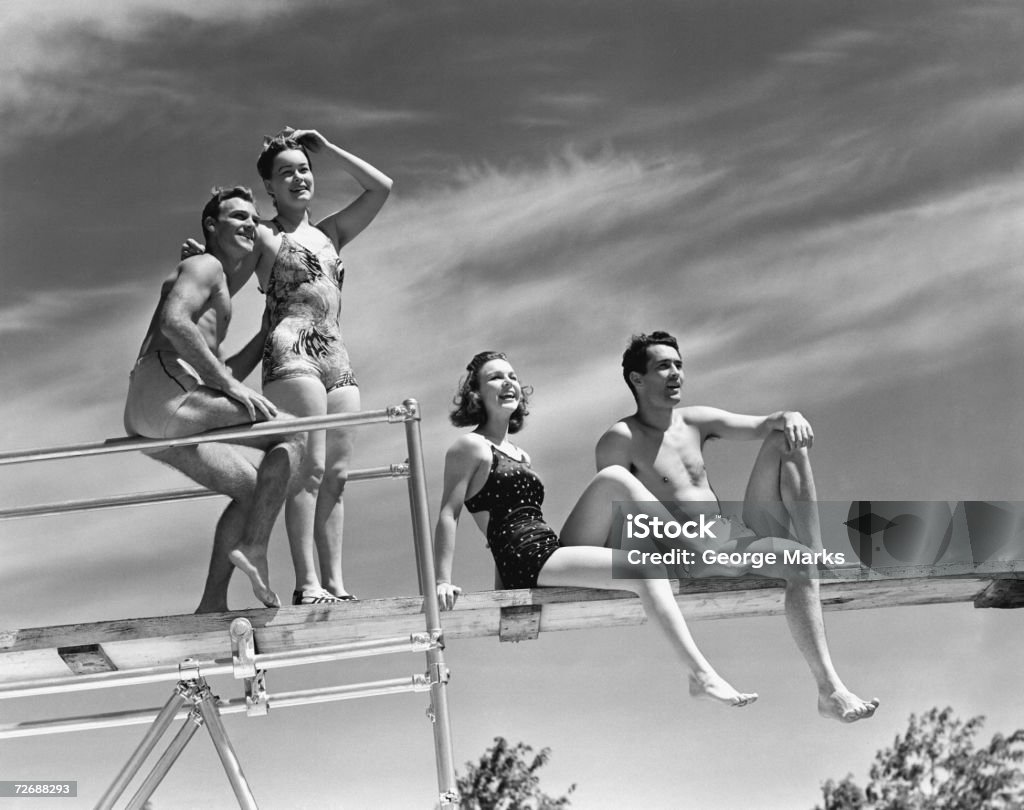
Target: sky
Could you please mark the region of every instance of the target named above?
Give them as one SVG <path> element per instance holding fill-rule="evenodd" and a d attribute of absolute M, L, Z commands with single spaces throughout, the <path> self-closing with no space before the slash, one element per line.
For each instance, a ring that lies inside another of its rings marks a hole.
<path fill-rule="evenodd" d="M 8 0 L 1 5 L 0 196 L 0 450 L 46 447 L 118 437 L 129 374 L 159 290 L 213 185 L 251 183 L 269 212 L 254 168 L 262 137 L 286 125 L 317 130 L 394 178 L 394 192 L 374 224 L 346 249 L 344 332 L 367 409 L 419 399 L 434 516 L 445 449 L 459 434 L 445 419 L 461 370 L 477 350 L 503 349 L 534 392 L 532 417 L 518 438 L 547 484 L 546 514 L 559 526 L 593 473 L 593 446 L 605 427 L 631 410 L 618 362 L 630 333 L 664 328 L 679 336 L 687 377 L 684 400 L 751 414 L 798 408 L 815 427 L 814 470 L 822 499 L 1023 500 L 1024 290 L 1024 136 L 1024 10 L 1015 2 L 736 0 L 664 2 L 415 2 Z M 841 728 L 815 716 L 813 684 L 779 617 L 695 623 L 696 639 L 724 676 L 763 697 L 737 713 L 689 701 L 682 677 L 650 627 L 558 632 L 521 645 L 474 639 L 448 645 L 456 763 L 476 759 L 497 735 L 553 751 L 541 783 L 555 795 L 577 782 L 576 807 L 812 808 L 826 778 L 865 777 L 871 757 L 905 727 L 908 714 L 948 703 L 963 717 L 985 713 L 988 733 L 1024 727 L 1019 614 L 953 605 L 826 614 L 835 663 L 851 688 L 883 700 L 875 720 Z M 6 629 L 191 612 L 197 604 L 220 500 L 2 522 L 0 626 Z M 225 719 L 261 807 L 426 808 L 437 798 L 431 738 L 420 695 L 285 710 L 263 719 Z M 353 484 L 348 496 L 346 583 L 363 599 L 417 591 L 401 483 Z M 138 454 L 0 468 L 0 507 L 184 486 L 183 478 Z M 0 742 L 0 779 L 78 779 L 80 799 L 54 806 L 92 806 L 134 748 L 141 728 Z M 154 798 L 156 808 L 231 807 L 233 799 L 207 740 L 198 737 Z M 96 693 L 3 705 L 3 720 L 162 705 L 165 686 L 117 696 Z M 271 691 L 397 676 L 393 659 L 272 675 Z M 756 446 L 720 443 L 707 453 L 713 483 L 722 498 L 740 499 Z M 469 591 L 490 588 L 491 565 L 481 539 L 469 523 L 460 528 L 455 580 Z M 343 207 L 359 188 L 326 158 L 314 159 L 318 215 Z M 402 431 L 373 425 L 359 435 L 356 467 L 403 460 Z M 241 346 L 257 327 L 263 301 L 252 283 L 237 296 L 228 347 Z M 272 540 L 272 575 L 280 592 L 290 589 L 286 540 L 279 525 Z M 234 582 L 231 606 L 254 606 L 247 582 Z"/>

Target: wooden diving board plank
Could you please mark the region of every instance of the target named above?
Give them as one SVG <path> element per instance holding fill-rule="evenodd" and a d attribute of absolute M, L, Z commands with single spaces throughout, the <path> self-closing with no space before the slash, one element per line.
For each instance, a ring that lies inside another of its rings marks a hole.
<path fill-rule="evenodd" d="M 393 597 L 329 605 L 256 609 L 224 613 L 151 617 L 0 632 L 0 684 L 68 676 L 74 674 L 60 654 L 64 648 L 95 644 L 113 667 L 122 672 L 150 667 L 173 666 L 188 657 L 202 661 L 231 660 L 229 625 L 241 615 L 253 625 L 257 653 L 312 651 L 330 645 L 424 632 L 421 597 Z M 540 605 L 539 632 L 640 624 L 644 619 L 639 600 L 627 592 L 566 588 L 543 588 L 464 593 L 453 611 L 441 613 L 445 640 L 499 635 L 503 607 Z M 842 610 L 973 601 L 994 584 L 989 576 L 823 581 L 821 591 L 823 610 Z M 672 583 L 681 609 L 689 621 L 783 614 L 782 582 L 758 578 L 690 580 Z M 1015 580 L 1013 587 L 1019 589 L 1024 582 Z"/>

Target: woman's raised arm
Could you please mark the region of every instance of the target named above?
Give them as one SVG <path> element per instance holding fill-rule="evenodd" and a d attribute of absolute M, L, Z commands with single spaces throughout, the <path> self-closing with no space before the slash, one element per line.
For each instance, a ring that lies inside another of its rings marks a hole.
<path fill-rule="evenodd" d="M 316 130 L 297 130 L 291 135 L 312 153 L 332 155 L 345 171 L 363 187 L 363 193 L 347 207 L 328 216 L 316 224 L 332 241 L 337 249 L 350 242 L 374 220 L 389 196 L 393 183 L 392 179 L 371 164 L 330 142 Z"/>

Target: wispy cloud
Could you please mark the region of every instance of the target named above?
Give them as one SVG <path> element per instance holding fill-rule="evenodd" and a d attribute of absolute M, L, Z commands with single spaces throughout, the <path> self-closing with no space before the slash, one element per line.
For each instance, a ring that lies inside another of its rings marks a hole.
<path fill-rule="evenodd" d="M 803 44 L 797 49 L 781 54 L 779 58 L 780 62 L 804 66 L 828 66 L 846 62 L 877 47 L 892 44 L 892 40 L 884 31 L 865 29 L 848 29 L 829 31 L 817 34 L 808 42 Z"/>

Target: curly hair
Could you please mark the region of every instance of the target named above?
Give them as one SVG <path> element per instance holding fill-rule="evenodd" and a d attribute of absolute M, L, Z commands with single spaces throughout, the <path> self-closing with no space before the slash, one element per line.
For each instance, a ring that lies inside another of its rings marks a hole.
<path fill-rule="evenodd" d="M 449 415 L 451 423 L 457 427 L 479 427 L 487 419 L 479 393 L 480 386 L 479 371 L 488 362 L 496 359 L 507 360 L 507 356 L 502 352 L 492 351 L 484 351 L 476 354 L 466 367 L 467 375 L 460 380 L 458 392 L 453 399 L 454 408 Z M 529 396 L 534 392 L 531 386 L 520 386 L 521 393 L 519 405 L 510 418 L 508 431 L 512 434 L 519 432 L 524 426 L 525 417 L 529 414 Z"/>
<path fill-rule="evenodd" d="M 306 157 L 308 163 L 312 166 L 307 148 L 300 141 L 292 137 L 295 130 L 290 127 L 286 127 L 274 136 L 264 136 L 263 146 L 257 161 L 257 170 L 261 178 L 265 180 L 271 180 L 274 160 L 281 152 L 292 150 L 300 150 Z"/>
<path fill-rule="evenodd" d="M 251 203 L 255 208 L 255 199 L 252 190 L 243 186 L 235 186 L 231 187 L 214 187 L 211 191 L 211 197 L 204 206 L 201 217 L 201 223 L 202 233 L 206 234 L 205 222 L 207 218 L 218 218 L 222 203 L 228 199 L 239 198 Z"/>
<path fill-rule="evenodd" d="M 632 335 L 629 344 L 622 357 L 622 371 L 624 379 L 635 399 L 637 397 L 636 390 L 630 378 L 630 373 L 636 372 L 642 375 L 647 372 L 648 359 L 647 350 L 650 345 L 666 345 L 679 352 L 678 342 L 675 337 L 664 331 L 656 331 L 649 334 Z"/>

